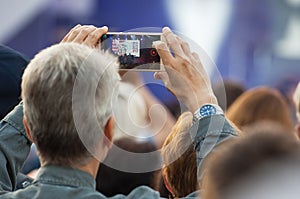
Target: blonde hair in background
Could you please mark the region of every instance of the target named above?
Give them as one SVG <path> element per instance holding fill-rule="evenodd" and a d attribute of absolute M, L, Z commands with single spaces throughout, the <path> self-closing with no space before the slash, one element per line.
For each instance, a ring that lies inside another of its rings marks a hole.
<path fill-rule="evenodd" d="M 179 118 L 173 128 L 171 132 L 166 139 L 163 145 L 162 149 L 163 167 L 163 171 L 166 175 L 168 181 L 172 189 L 173 194 L 177 197 L 184 197 L 198 189 L 197 174 L 196 154 L 190 137 L 189 130 L 192 124 L 192 120 L 193 116 L 190 112 L 184 112 Z"/>

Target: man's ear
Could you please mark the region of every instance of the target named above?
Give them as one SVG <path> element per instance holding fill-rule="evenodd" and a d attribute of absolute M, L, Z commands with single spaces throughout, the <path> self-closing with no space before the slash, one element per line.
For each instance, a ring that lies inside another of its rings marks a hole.
<path fill-rule="evenodd" d="M 104 129 L 104 135 L 105 135 L 107 139 L 108 140 L 104 139 L 105 143 L 108 147 L 109 148 L 111 147 L 114 133 L 114 121 L 113 117 L 110 117 L 107 122 Z"/>
<path fill-rule="evenodd" d="M 25 116 L 23 118 L 23 124 L 28 138 L 32 143 L 33 141 L 30 130 L 29 129 Z"/>
<path fill-rule="evenodd" d="M 172 188 L 168 180 L 168 178 L 164 167 L 162 170 L 162 174 L 164 182 L 165 185 L 168 191 L 173 195 L 174 195 Z"/>

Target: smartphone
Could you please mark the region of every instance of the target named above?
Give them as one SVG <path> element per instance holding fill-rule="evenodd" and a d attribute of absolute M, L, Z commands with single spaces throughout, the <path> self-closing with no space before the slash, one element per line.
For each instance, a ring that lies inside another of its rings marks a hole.
<path fill-rule="evenodd" d="M 160 41 L 163 33 L 157 33 L 135 32 L 109 32 L 101 37 L 101 49 L 110 51 L 113 54 L 117 56 L 120 64 L 119 66 L 119 70 L 125 70 L 148 71 L 158 71 L 162 70 L 161 59 L 156 50 L 152 45 L 154 41 Z"/>

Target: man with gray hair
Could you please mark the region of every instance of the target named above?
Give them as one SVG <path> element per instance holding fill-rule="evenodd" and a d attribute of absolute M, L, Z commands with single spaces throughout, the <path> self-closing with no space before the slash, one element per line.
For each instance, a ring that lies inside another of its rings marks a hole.
<path fill-rule="evenodd" d="M 118 89 L 119 76 L 116 70 L 117 63 L 115 58 L 108 54 L 95 49 L 99 44 L 100 37 L 107 32 L 107 27 L 98 28 L 91 26 L 84 26 L 78 25 L 67 34 L 62 43 L 50 47 L 37 54 L 27 67 L 23 76 L 22 85 L 22 102 L 0 122 L 0 198 L 107 198 L 95 190 L 95 178 L 99 165 L 105 157 L 111 145 L 114 122 L 112 115 L 112 110 Z M 213 94 L 209 78 L 197 54 L 191 52 L 188 44 L 172 33 L 170 29 L 166 28 L 162 30 L 167 42 L 158 42 L 154 45 L 166 66 L 166 71 L 157 72 L 156 77 L 163 80 L 168 89 L 176 95 L 194 114 L 194 124 L 190 132 L 196 150 L 198 167 L 211 148 L 223 140 L 236 135 L 234 130 L 227 121 L 218 106 L 216 98 Z M 42 166 L 37 177 L 32 184 L 22 190 L 15 191 L 16 176 L 27 156 L 32 142 L 36 144 Z M 160 198 L 159 193 L 147 187 L 143 186 L 135 189 L 128 196 L 118 195 L 113 198 Z M 170 53 L 169 47 L 174 53 Z"/>

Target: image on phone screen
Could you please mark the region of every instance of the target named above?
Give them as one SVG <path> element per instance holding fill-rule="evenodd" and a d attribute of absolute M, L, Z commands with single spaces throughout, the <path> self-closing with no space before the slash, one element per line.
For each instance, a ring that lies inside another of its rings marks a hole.
<path fill-rule="evenodd" d="M 101 48 L 109 51 L 113 54 L 117 56 L 120 64 L 119 69 L 122 70 L 137 70 L 148 71 L 146 70 L 154 71 L 161 70 L 160 58 L 155 48 L 152 47 L 153 42 L 161 40 L 161 33 L 111 33 L 106 34 L 102 36 L 101 41 Z"/>

